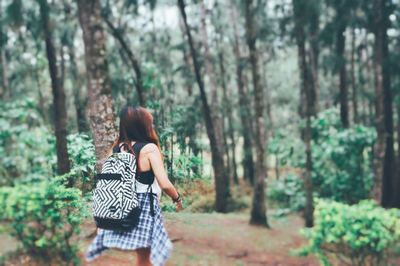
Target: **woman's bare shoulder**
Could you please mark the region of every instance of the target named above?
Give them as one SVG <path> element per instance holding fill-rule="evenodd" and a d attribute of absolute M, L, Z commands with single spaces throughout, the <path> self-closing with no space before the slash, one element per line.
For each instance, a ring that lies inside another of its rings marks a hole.
<path fill-rule="evenodd" d="M 143 153 L 147 154 L 150 153 L 155 153 L 159 152 L 158 146 L 157 145 L 153 143 L 150 143 L 146 145 L 142 148 Z"/>

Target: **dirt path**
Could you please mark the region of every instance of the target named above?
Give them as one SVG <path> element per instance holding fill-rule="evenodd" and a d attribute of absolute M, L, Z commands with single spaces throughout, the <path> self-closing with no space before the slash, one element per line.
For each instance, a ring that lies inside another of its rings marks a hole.
<path fill-rule="evenodd" d="M 284 266 L 305 265 L 320 265 L 315 258 L 301 258 L 288 255 L 289 251 L 304 244 L 304 240 L 297 231 L 302 227 L 303 223 L 300 217 L 294 216 L 277 219 L 270 218 L 271 230 L 248 225 L 248 216 L 244 214 L 209 214 L 187 213 L 165 213 L 164 217 L 167 230 L 174 243 L 174 249 L 171 257 L 167 265 L 172 266 L 178 265 L 187 266 L 242 265 L 280 265 Z M 86 265 L 100 266 L 113 265 L 117 266 L 134 265 L 134 253 L 109 250 L 96 261 Z M 91 222 L 88 222 L 84 231 L 88 232 L 93 229 Z M 82 251 L 89 244 L 90 239 L 86 239 L 82 245 Z"/>

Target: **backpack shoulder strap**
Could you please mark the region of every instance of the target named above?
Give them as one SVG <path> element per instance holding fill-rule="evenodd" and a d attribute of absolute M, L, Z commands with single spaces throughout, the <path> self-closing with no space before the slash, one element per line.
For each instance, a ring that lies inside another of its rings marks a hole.
<path fill-rule="evenodd" d="M 140 152 L 142 149 L 147 143 L 140 142 L 136 142 L 133 146 L 133 148 L 135 155 L 137 158 L 138 161 L 139 157 Z"/>
<path fill-rule="evenodd" d="M 121 150 L 119 146 L 120 145 L 116 145 L 115 147 L 114 145 L 112 152 L 115 153 L 119 153 Z"/>

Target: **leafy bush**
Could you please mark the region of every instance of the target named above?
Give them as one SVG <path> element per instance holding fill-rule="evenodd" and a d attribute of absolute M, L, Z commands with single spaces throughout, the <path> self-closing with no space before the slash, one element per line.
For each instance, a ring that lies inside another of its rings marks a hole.
<path fill-rule="evenodd" d="M 311 253 L 317 255 L 323 265 L 330 265 L 335 262 L 339 261 L 341 265 L 372 265 L 376 266 L 383 265 L 389 265 L 389 259 L 394 256 L 394 250 L 400 246 L 400 222 L 398 210 L 394 209 L 386 210 L 380 207 L 373 200 L 364 200 L 356 205 L 348 205 L 332 201 L 320 199 L 316 201 L 316 208 L 314 213 L 315 221 L 314 227 L 310 229 L 302 229 L 302 233 L 309 239 L 309 244 L 297 252 L 301 255 L 307 255 Z"/>
<path fill-rule="evenodd" d="M 66 183 L 72 186 L 80 188 L 82 191 L 86 192 L 91 190 L 94 184 L 95 164 L 96 166 L 95 148 L 93 144 L 92 140 L 88 135 L 82 134 L 72 134 L 68 136 L 68 152 L 70 157 L 71 163 L 71 172 L 67 174 L 66 179 Z"/>
<path fill-rule="evenodd" d="M 292 173 L 288 173 L 287 175 L 280 179 L 271 181 L 271 182 L 268 186 L 268 191 L 267 195 L 269 200 L 278 204 L 279 207 L 288 209 L 291 211 L 298 211 L 304 208 L 305 204 L 305 197 L 304 193 L 303 182 L 299 177 Z"/>
<path fill-rule="evenodd" d="M 80 231 L 80 224 L 86 213 L 86 209 L 79 190 L 74 188 L 66 188 L 58 182 L 42 180 L 42 181 L 30 184 L 19 184 L 14 187 L 0 187 L 0 206 L 3 211 L 0 214 L 0 220 L 6 223 L 6 230 L 19 241 L 21 242 L 25 250 L 29 253 L 49 261 L 57 263 L 58 265 L 71 263 L 78 264 L 79 261 L 76 255 L 77 250 L 77 246 L 72 240 Z"/>
<path fill-rule="evenodd" d="M 0 185 L 12 185 L 17 181 L 27 181 L 40 179 L 44 176 L 52 176 L 55 171 L 56 162 L 55 147 L 55 140 L 50 131 L 43 123 L 42 119 L 32 99 L 27 99 L 11 102 L 0 102 L 0 174 L 3 178 L 0 181 Z"/>
<path fill-rule="evenodd" d="M 0 103 L 0 174 L 3 178 L 0 179 L 0 185 L 11 186 L 17 183 L 27 183 L 45 179 L 49 176 L 56 175 L 57 166 L 56 149 L 56 141 L 51 129 L 43 125 L 43 120 L 32 99 L 28 99 L 15 101 L 6 103 Z M 68 136 L 68 152 L 70 156 L 71 164 L 71 173 L 69 173 L 69 181 L 70 185 L 76 185 L 85 190 L 94 173 L 95 161 L 95 157 L 94 146 L 90 137 L 84 134 L 72 134 Z"/>
<path fill-rule="evenodd" d="M 354 203 L 367 198 L 372 185 L 372 174 L 371 165 L 373 144 L 376 138 L 376 134 L 373 128 L 357 125 L 347 129 L 342 128 L 340 122 L 337 110 L 333 109 L 321 113 L 312 121 L 313 143 L 312 147 L 313 165 L 313 172 L 312 174 L 313 184 L 320 197 L 325 197 L 348 203 Z"/>
<path fill-rule="evenodd" d="M 275 167 L 277 168 L 282 166 L 297 167 L 302 158 L 304 153 L 303 150 L 303 144 L 301 140 L 298 136 L 294 136 L 286 131 L 281 130 L 277 130 L 274 135 L 268 143 L 268 154 L 275 156 Z"/>
<path fill-rule="evenodd" d="M 185 154 L 180 154 L 182 155 L 179 155 L 173 159 L 173 164 L 172 173 L 170 170 L 169 173 L 170 176 L 173 181 L 182 181 L 186 180 L 191 179 L 201 178 L 201 176 L 192 171 L 195 167 L 199 168 L 202 164 L 202 160 L 198 157 Z"/>

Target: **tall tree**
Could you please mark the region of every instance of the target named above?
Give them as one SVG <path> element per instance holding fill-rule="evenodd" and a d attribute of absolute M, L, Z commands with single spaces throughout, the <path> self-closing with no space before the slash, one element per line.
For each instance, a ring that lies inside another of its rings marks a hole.
<path fill-rule="evenodd" d="M 217 134 L 215 124 L 210 113 L 216 110 L 211 110 L 210 106 L 208 102 L 203 79 L 202 80 L 201 70 L 190 28 L 188 24 L 184 0 L 178 0 L 178 5 L 183 21 L 188 43 L 190 48 L 190 52 L 192 59 L 196 80 L 199 88 L 202 105 L 202 110 L 208 137 L 210 142 L 212 157 L 212 162 L 215 180 L 216 199 L 215 206 L 217 212 L 227 212 L 227 204 L 230 197 L 229 179 L 227 173 L 224 161 L 223 140 L 218 136 L 222 136 L 222 134 Z"/>
<path fill-rule="evenodd" d="M 244 178 L 249 181 L 250 184 L 253 184 L 255 172 L 254 168 L 253 153 L 252 149 L 253 143 L 251 136 L 253 135 L 252 124 L 250 119 L 251 113 L 249 107 L 249 103 L 248 96 L 245 90 L 244 78 L 243 73 L 245 65 L 245 61 L 242 57 L 240 44 L 239 39 L 239 33 L 238 26 L 236 22 L 237 15 L 237 11 L 235 7 L 231 3 L 231 12 L 230 17 L 232 21 L 234 37 L 233 40 L 233 52 L 235 57 L 236 77 L 237 86 L 239 98 L 239 113 L 241 121 L 241 131 L 243 138 L 243 162 Z"/>
<path fill-rule="evenodd" d="M 392 192 L 395 175 L 394 175 L 393 118 L 392 102 L 391 83 L 389 64 L 389 51 L 387 30 L 389 26 L 389 5 L 390 1 L 386 0 L 373 0 L 373 31 L 375 36 L 374 51 L 374 61 L 375 93 L 376 101 L 375 110 L 375 120 L 378 137 L 374 148 L 375 162 L 374 168 L 375 174 L 374 186 L 372 191 L 373 197 L 385 207 L 392 206 Z"/>
<path fill-rule="evenodd" d="M 74 41 L 76 40 L 77 29 L 78 27 L 76 19 L 75 21 L 76 15 L 74 11 L 73 13 L 73 8 L 69 2 L 65 1 L 63 3 L 63 7 L 65 15 L 63 19 L 64 24 L 67 29 L 62 31 L 61 42 L 66 48 L 66 52 L 68 56 L 68 72 L 71 81 L 74 107 L 75 107 L 76 119 L 76 123 L 78 131 L 82 133 L 90 131 L 89 124 L 87 120 L 86 109 L 88 101 L 86 91 L 84 87 L 84 79 L 83 74 L 79 72 L 79 68 L 77 62 L 76 53 L 74 45 Z"/>
<path fill-rule="evenodd" d="M 0 91 L 0 98 L 6 98 L 10 93 L 8 78 L 8 71 L 7 73 L 8 68 L 7 61 L 5 45 L 5 40 L 3 40 L 0 36 L 0 58 L 1 78 L 2 81 L 1 84 L 2 89 Z M 1 31 L 0 34 L 2 34 Z"/>
<path fill-rule="evenodd" d="M 222 88 L 223 93 L 222 106 L 222 113 L 226 116 L 222 120 L 226 142 L 226 150 L 228 161 L 229 173 L 233 178 L 234 183 L 238 185 L 239 183 L 237 171 L 236 148 L 235 134 L 234 129 L 234 119 L 233 117 L 234 113 L 232 108 L 233 104 L 232 100 L 235 98 L 230 96 L 230 90 L 228 89 L 229 73 L 226 69 L 227 64 L 225 58 L 225 52 L 223 48 L 224 43 L 223 24 L 220 20 L 221 17 L 223 17 L 222 9 L 218 1 L 216 1 L 214 7 L 215 12 L 213 22 L 215 29 L 216 34 L 215 38 L 216 48 L 218 54 L 219 76 L 219 84 Z M 228 145 L 228 137 L 230 142 Z"/>
<path fill-rule="evenodd" d="M 315 84 L 316 80 L 313 76 L 311 69 L 313 64 L 313 60 L 319 60 L 315 58 L 310 59 L 307 55 L 308 54 L 306 45 L 310 38 L 305 29 L 310 24 L 309 20 L 310 16 L 309 12 L 315 15 L 317 9 L 316 2 L 309 2 L 306 0 L 293 0 L 294 30 L 298 52 L 298 62 L 300 73 L 300 100 L 299 113 L 301 118 L 306 120 L 305 128 L 301 130 L 302 139 L 305 144 L 305 149 L 306 161 L 305 170 L 303 174 L 304 185 L 306 194 L 306 203 L 304 215 L 305 220 L 305 224 L 308 228 L 313 226 L 313 213 L 314 207 L 312 195 L 313 189 L 311 177 L 312 171 L 311 134 L 311 118 L 316 115 L 317 109 L 316 94 L 315 90 L 317 86 Z"/>
<path fill-rule="evenodd" d="M 219 64 L 221 79 L 221 85 L 223 89 L 223 110 L 227 115 L 226 123 L 228 128 L 226 130 L 230 140 L 230 145 L 225 148 L 231 151 L 231 157 L 230 155 L 231 165 L 231 172 L 233 176 L 233 180 L 237 186 L 239 183 L 237 171 L 236 154 L 236 144 L 233 125 L 234 124 L 233 117 L 233 112 L 232 103 L 228 100 L 234 97 L 229 97 L 228 92 L 226 81 L 226 74 L 224 59 L 224 54 L 222 50 L 223 49 L 219 49 L 218 55 L 219 59 Z"/>
<path fill-rule="evenodd" d="M 350 67 L 352 90 L 352 99 L 353 119 L 353 120 L 356 125 L 359 121 L 358 100 L 358 90 L 356 80 L 356 63 L 355 59 L 356 53 L 356 38 L 355 27 L 354 23 L 353 23 L 351 31 L 351 56 Z M 353 16 L 355 12 L 352 12 Z"/>
<path fill-rule="evenodd" d="M 78 0 L 78 11 L 80 24 L 82 29 L 85 48 L 85 57 L 87 76 L 87 82 L 89 98 L 89 114 L 91 130 L 93 135 L 97 161 L 96 170 L 100 171 L 103 160 L 105 159 L 112 145 L 116 138 L 115 121 L 113 108 L 111 84 L 108 74 L 108 66 L 106 56 L 106 36 L 102 24 L 100 0 Z"/>
<path fill-rule="evenodd" d="M 67 146 L 67 119 L 66 102 L 64 89 L 59 76 L 57 66 L 56 50 L 52 38 L 52 29 L 50 26 L 50 9 L 47 0 L 39 0 L 41 21 L 45 42 L 48 65 L 51 81 L 53 97 L 54 118 L 57 154 L 57 165 L 59 174 L 64 174 L 70 171 L 70 164 Z"/>
<path fill-rule="evenodd" d="M 339 74 L 339 84 L 340 92 L 339 96 L 340 102 L 340 116 L 343 127 L 348 128 L 349 126 L 349 112 L 348 89 L 346 62 L 345 50 L 346 42 L 346 32 L 348 16 L 348 5 L 345 5 L 347 1 L 343 0 L 344 1 L 334 1 L 334 5 L 336 13 L 336 49 L 336 57 L 337 62 L 336 66 L 336 70 Z"/>
<path fill-rule="evenodd" d="M 247 44 L 249 49 L 249 57 L 253 82 L 254 92 L 255 114 L 255 148 L 257 157 L 256 166 L 253 194 L 252 206 L 250 222 L 252 224 L 265 226 L 269 227 L 266 215 L 265 192 L 265 179 L 267 175 L 266 158 L 265 157 L 266 151 L 265 146 L 266 139 L 264 117 L 264 94 L 260 78 L 258 60 L 259 54 L 256 45 L 257 34 L 256 23 L 254 19 L 256 10 L 253 0 L 246 0 L 245 5 L 246 35 Z"/>
<path fill-rule="evenodd" d="M 1 81 L 1 85 L 2 89 L 0 91 L 0 99 L 9 96 L 10 92 L 8 78 L 8 66 L 6 54 L 7 34 L 6 34 L 4 25 L 5 17 L 2 8 L 2 3 L 0 0 L 0 61 L 1 77 L 0 75 Z"/>

